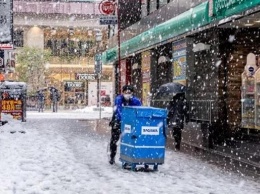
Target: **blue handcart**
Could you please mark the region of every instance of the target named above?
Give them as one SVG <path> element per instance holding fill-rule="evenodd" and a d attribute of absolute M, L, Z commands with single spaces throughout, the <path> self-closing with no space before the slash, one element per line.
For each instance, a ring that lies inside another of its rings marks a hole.
<path fill-rule="evenodd" d="M 122 167 L 130 166 L 131 170 L 136 170 L 137 165 L 144 165 L 146 169 L 151 165 L 153 165 L 153 170 L 158 170 L 158 166 L 164 163 L 165 152 L 166 136 L 166 126 L 167 110 L 158 108 L 150 107 L 139 106 L 133 107 L 134 106 L 128 107 L 123 107 L 122 114 L 121 130 L 120 153 L 120 160 L 122 163 Z"/>

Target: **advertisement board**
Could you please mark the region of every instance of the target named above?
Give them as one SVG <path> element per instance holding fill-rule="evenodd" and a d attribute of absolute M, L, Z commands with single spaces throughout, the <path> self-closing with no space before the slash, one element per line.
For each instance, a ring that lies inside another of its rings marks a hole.
<path fill-rule="evenodd" d="M 12 115 L 14 119 L 18 119 L 25 123 L 26 119 L 26 102 L 25 98 L 27 91 L 27 86 L 25 82 L 4 81 L 3 81 L 0 87 L 1 104 L 0 105 L 2 109 L 2 113 L 4 113 Z"/>
<path fill-rule="evenodd" d="M 101 82 L 100 97 L 101 95 L 100 101 L 101 99 L 101 106 L 111 106 L 113 101 L 112 91 L 112 82 Z M 88 82 L 88 106 L 93 106 L 97 105 L 97 82 Z M 110 99 L 110 104 L 109 102 Z"/>
<path fill-rule="evenodd" d="M 21 120 L 22 118 L 23 111 L 22 106 L 22 101 L 20 100 L 2 100 L 2 113 L 7 113 L 12 115 L 14 119 L 18 119 Z"/>
<path fill-rule="evenodd" d="M 186 85 L 186 69 L 187 65 L 186 56 L 186 42 L 185 40 L 181 40 L 173 43 L 173 81 L 176 81 L 182 84 Z"/>

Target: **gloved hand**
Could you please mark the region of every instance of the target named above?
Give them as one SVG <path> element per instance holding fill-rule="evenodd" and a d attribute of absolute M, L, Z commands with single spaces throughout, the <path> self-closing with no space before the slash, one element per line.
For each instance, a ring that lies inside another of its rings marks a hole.
<path fill-rule="evenodd" d="M 121 122 L 116 120 L 112 120 L 109 122 L 109 126 L 113 128 L 111 129 L 120 129 L 121 123 Z"/>
<path fill-rule="evenodd" d="M 121 122 L 119 121 L 115 121 L 112 126 L 112 129 L 120 129 L 121 125 Z"/>

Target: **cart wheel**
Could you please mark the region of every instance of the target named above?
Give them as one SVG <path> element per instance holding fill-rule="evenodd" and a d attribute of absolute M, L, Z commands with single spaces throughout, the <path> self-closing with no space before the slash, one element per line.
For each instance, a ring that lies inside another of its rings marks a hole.
<path fill-rule="evenodd" d="M 125 169 L 126 169 L 127 165 L 127 163 L 126 162 L 122 162 L 122 168 Z"/>
<path fill-rule="evenodd" d="M 156 171 L 158 171 L 158 165 L 154 165 L 154 166 L 153 170 Z"/>
<path fill-rule="evenodd" d="M 136 167 L 136 165 L 134 164 L 131 165 L 131 170 L 134 171 L 135 171 Z"/>

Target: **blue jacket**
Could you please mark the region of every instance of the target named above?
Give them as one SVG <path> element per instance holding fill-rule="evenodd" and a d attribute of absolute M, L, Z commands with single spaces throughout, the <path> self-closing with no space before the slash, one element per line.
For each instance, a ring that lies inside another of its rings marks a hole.
<path fill-rule="evenodd" d="M 140 106 L 142 105 L 141 101 L 136 97 L 134 96 L 128 101 L 130 102 L 125 101 L 124 97 L 121 94 L 116 97 L 115 102 L 114 114 L 113 116 L 115 120 L 120 122 L 121 121 L 122 109 L 123 106 Z"/>

